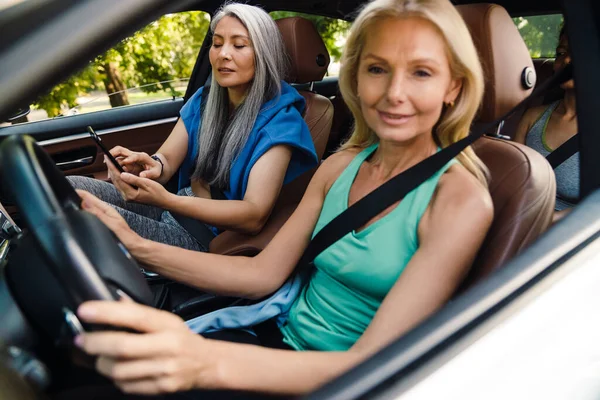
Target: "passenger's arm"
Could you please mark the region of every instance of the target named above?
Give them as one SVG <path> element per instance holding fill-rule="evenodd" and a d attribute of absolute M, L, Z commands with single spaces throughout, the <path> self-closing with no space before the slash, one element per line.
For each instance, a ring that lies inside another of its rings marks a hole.
<path fill-rule="evenodd" d="M 188 148 L 188 133 L 181 117 L 177 122 L 173 130 L 167 139 L 155 154 L 160 157 L 164 165 L 162 174 L 158 180 L 160 183 L 164 184 L 169 181 L 172 176 L 176 173 L 183 162 L 186 156 Z"/>
<path fill-rule="evenodd" d="M 143 239 L 130 229 L 127 224 L 114 208 L 104 203 L 87 192 L 79 191 L 83 201 L 83 208 L 99 217 L 119 238 L 136 259 L 161 275 L 207 291 L 225 295 L 255 298 L 259 298 L 274 291 L 283 284 L 293 270 L 308 243 L 320 212 L 325 194 L 324 184 L 327 171 L 321 167 L 312 179 L 302 200 L 295 212 L 275 236 L 266 249 L 254 258 L 232 257 L 186 250 Z"/>
<path fill-rule="evenodd" d="M 171 133 L 167 139 L 156 153 L 163 163 L 163 168 L 159 162 L 151 158 L 147 153 L 141 152 L 134 152 L 121 146 L 117 146 L 110 150 L 111 154 L 118 159 L 123 166 L 125 170 L 139 176 L 157 181 L 164 185 L 176 172 L 184 160 L 187 153 L 188 139 L 188 134 L 182 119 L 179 119 Z M 109 173 L 113 182 L 115 179 L 116 170 L 109 169 Z"/>
<path fill-rule="evenodd" d="M 356 344 L 348 352 L 297 352 L 268 349 L 254 346 L 207 340 L 192 334 L 170 314 L 141 306 L 104 303 L 86 304 L 80 311 L 80 316 L 87 321 L 125 326 L 147 333 L 142 338 L 128 333 L 88 333 L 79 341 L 90 354 L 102 355 L 98 364 L 98 370 L 116 381 L 117 385 L 128 392 L 147 393 L 182 390 L 192 388 L 223 388 L 294 394 L 311 391 L 365 359 L 410 329 L 442 306 L 451 296 L 469 269 L 492 221 L 491 199 L 484 189 L 475 183 L 464 185 L 456 177 L 457 172 L 449 172 L 442 178 L 436 194 L 418 227 L 420 247 L 382 303 L 372 322 Z M 286 232 L 277 236 L 278 241 L 268 248 L 268 258 L 276 256 L 284 241 L 291 238 L 290 231 L 297 222 L 285 225 Z M 291 256 L 296 257 L 300 251 L 293 248 Z M 301 212 L 293 218 L 303 218 Z"/>
<path fill-rule="evenodd" d="M 257 160 L 251 170 L 245 195 L 243 200 L 230 200 L 226 201 L 176 195 L 167 191 L 160 185 L 151 180 L 128 174 L 117 175 L 117 171 L 113 166 L 107 165 L 113 177 L 113 183 L 123 194 L 127 200 L 156 206 L 190 217 L 219 228 L 237 231 L 256 235 L 262 229 L 270 214 L 280 192 L 291 157 L 291 149 L 284 145 L 278 145 L 270 149 Z"/>
<path fill-rule="evenodd" d="M 171 196 L 168 202 L 162 207 L 196 219 L 219 228 L 253 234 L 259 233 L 269 217 L 282 188 L 286 172 L 293 152 L 289 146 L 278 145 L 271 148 L 260 157 L 253 166 L 249 175 L 247 188 L 242 201 L 232 200 L 225 201 L 183 196 Z"/>

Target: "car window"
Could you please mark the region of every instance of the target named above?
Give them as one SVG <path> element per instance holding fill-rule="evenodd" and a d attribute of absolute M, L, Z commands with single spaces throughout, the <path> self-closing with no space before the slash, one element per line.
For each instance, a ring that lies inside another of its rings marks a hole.
<path fill-rule="evenodd" d="M 560 14 L 545 15 L 517 17 L 513 19 L 527 46 L 532 58 L 554 58 L 559 34 L 563 21 L 563 16 Z"/>
<path fill-rule="evenodd" d="M 19 122 L 28 122 L 61 116 L 80 114 L 120 107 L 180 97 L 184 95 L 200 48 L 209 27 L 210 17 L 208 13 L 196 11 L 165 15 L 137 32 L 90 62 L 86 68 L 56 86 L 48 93 L 38 98 L 31 106 L 32 110 L 27 117 Z"/>
<path fill-rule="evenodd" d="M 328 50 L 331 60 L 330 64 L 328 68 L 327 76 L 338 76 L 340 64 L 339 64 L 342 52 L 350 26 L 350 22 L 338 19 L 302 13 L 285 11 L 275 11 L 270 13 L 271 17 L 276 20 L 287 17 L 299 16 L 310 20 L 314 23 Z"/>

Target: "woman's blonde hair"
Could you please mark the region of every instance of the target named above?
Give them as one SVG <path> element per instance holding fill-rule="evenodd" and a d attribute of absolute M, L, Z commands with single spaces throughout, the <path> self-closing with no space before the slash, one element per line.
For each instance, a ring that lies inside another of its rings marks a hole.
<path fill-rule="evenodd" d="M 472 122 L 479 108 L 484 92 L 484 81 L 482 69 L 478 54 L 466 25 L 458 12 L 449 0 L 374 0 L 366 5 L 359 13 L 352 26 L 342 55 L 339 83 L 341 93 L 355 120 L 354 130 L 347 142 L 343 144 L 342 149 L 357 147 L 364 148 L 378 141 L 378 137 L 367 124 L 362 114 L 357 91 L 357 76 L 360 59 L 368 29 L 382 19 L 395 18 L 419 17 L 429 21 L 436 26 L 446 41 L 452 78 L 462 80 L 462 87 L 454 105 L 443 110 L 434 132 L 441 147 L 445 147 L 467 136 Z M 471 147 L 467 147 L 456 159 L 481 182 L 487 187 L 487 169 L 483 163 L 475 154 Z"/>

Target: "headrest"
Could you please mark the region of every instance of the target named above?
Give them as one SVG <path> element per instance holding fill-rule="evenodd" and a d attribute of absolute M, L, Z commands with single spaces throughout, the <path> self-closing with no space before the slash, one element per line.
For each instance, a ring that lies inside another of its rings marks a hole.
<path fill-rule="evenodd" d="M 321 37 L 312 22 L 302 17 L 290 17 L 275 20 L 281 32 L 290 61 L 289 71 L 286 80 L 290 83 L 305 83 L 322 80 L 327 70 L 330 60 L 329 54 Z"/>
<path fill-rule="evenodd" d="M 486 3 L 461 5 L 455 7 L 462 16 L 468 27 L 480 56 L 483 68 L 485 80 L 485 92 L 481 111 L 478 118 L 478 122 L 490 122 L 500 117 L 530 94 L 536 80 L 536 75 L 532 60 L 525 44 L 515 24 L 505 9 L 499 5 Z"/>

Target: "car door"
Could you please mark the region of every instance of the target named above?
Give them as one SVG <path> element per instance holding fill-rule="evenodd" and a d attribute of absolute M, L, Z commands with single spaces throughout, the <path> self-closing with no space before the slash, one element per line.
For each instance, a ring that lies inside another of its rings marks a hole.
<path fill-rule="evenodd" d="M 0 136 L 19 134 L 31 134 L 48 152 L 61 170 L 67 175 L 82 175 L 107 180 L 107 174 L 101 151 L 90 138 L 86 126 L 92 126 L 108 148 L 120 145 L 135 151 L 154 153 L 169 135 L 177 120 L 194 66 L 202 51 L 210 19 L 209 14 L 201 11 L 187 11 L 163 16 L 91 61 L 85 69 L 70 77 L 36 100 L 26 118 L 26 122 L 6 124 L 0 127 Z M 16 211 L 7 198 L 0 196 L 0 200 L 13 215 Z"/>

